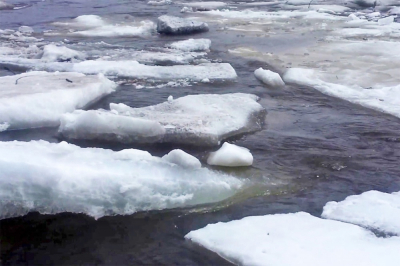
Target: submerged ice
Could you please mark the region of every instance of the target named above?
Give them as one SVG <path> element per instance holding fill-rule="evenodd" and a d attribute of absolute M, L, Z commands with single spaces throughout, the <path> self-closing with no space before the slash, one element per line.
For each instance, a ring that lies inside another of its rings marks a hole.
<path fill-rule="evenodd" d="M 54 144 L 43 141 L 15 142 L 0 142 L 0 219 L 23 215 L 30 211 L 37 211 L 44 214 L 53 214 L 63 212 L 83 213 L 98 218 L 103 216 L 120 214 L 125 215 L 140 211 L 174 208 L 221 201 L 231 196 L 244 186 L 244 182 L 230 176 L 199 167 L 188 154 L 182 156 L 181 152 L 175 152 L 164 158 L 155 157 L 144 151 L 131 149 L 115 152 L 110 150 L 95 148 L 82 148 L 65 142 Z M 194 167 L 181 167 L 185 163 Z"/>

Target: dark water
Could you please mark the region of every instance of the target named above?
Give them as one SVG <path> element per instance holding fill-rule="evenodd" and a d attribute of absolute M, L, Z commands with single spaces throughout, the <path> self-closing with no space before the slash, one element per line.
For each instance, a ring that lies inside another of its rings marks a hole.
<path fill-rule="evenodd" d="M 346 196 L 374 189 L 385 192 L 400 191 L 400 119 L 323 95 L 311 88 L 288 85 L 283 90 L 265 87 L 253 77 L 253 71 L 266 63 L 232 56 L 226 51 L 239 45 L 261 47 L 272 52 L 282 49 L 289 50 L 295 39 L 297 45 L 306 44 L 316 36 L 315 32 L 304 35 L 282 35 L 267 40 L 240 36 L 236 33 L 215 31 L 212 24 L 210 32 L 195 36 L 212 39 L 212 50 L 208 57 L 231 63 L 239 75 L 237 82 L 217 84 L 196 84 L 184 87 L 137 90 L 131 85 L 122 85 L 117 92 L 105 98 L 89 108 L 107 108 L 110 102 L 121 102 L 136 107 L 159 103 L 171 95 L 178 97 L 190 94 L 243 92 L 254 93 L 261 97 L 260 103 L 268 110 L 265 129 L 259 132 L 234 139 L 235 143 L 250 149 L 254 157 L 253 168 L 236 170 L 218 169 L 255 180 L 260 185 L 221 203 L 184 209 L 139 213 L 128 216 L 104 217 L 98 220 L 79 214 L 41 215 L 34 213 L 21 217 L 0 221 L 0 264 L 11 265 L 224 265 L 228 263 L 209 251 L 184 240 L 184 235 L 209 223 L 239 219 L 246 216 L 305 211 L 320 217 L 325 202 L 343 200 Z M 145 1 L 77 1 L 31 1 L 27 2 L 7 1 L 28 7 L 18 10 L 0 11 L 0 29 L 17 28 L 22 25 L 32 26 L 37 32 L 49 28 L 49 23 L 86 14 L 106 15 L 113 14 L 129 14 L 137 17 L 155 20 L 160 14 L 178 14 L 180 8 L 176 6 L 148 6 Z M 56 128 L 4 132 L 0 134 L 0 141 L 42 139 L 57 142 Z M 145 38 L 118 38 L 107 41 L 139 48 L 151 45 L 161 46 L 168 42 L 187 37 L 169 37 L 155 35 Z M 78 143 L 83 146 L 95 146 L 117 149 L 137 147 L 98 143 Z M 150 146 L 149 150 L 155 155 L 164 154 L 172 148 L 168 146 Z M 201 159 L 209 150 L 184 147 L 185 150 Z"/>

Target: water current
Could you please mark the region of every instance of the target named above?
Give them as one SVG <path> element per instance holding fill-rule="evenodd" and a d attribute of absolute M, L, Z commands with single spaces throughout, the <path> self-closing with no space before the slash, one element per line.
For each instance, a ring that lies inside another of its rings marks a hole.
<path fill-rule="evenodd" d="M 137 89 L 129 83 L 121 83 L 117 91 L 93 105 L 90 109 L 107 108 L 109 103 L 124 103 L 130 106 L 139 107 L 161 103 L 171 94 L 176 98 L 190 94 L 243 92 L 256 94 L 261 98 L 260 102 L 267 110 L 266 123 L 262 131 L 230 139 L 233 143 L 250 149 L 254 157 L 254 164 L 251 168 L 230 169 L 214 167 L 214 169 L 252 180 L 254 185 L 229 199 L 219 203 L 180 209 L 136 213 L 128 216 L 103 217 L 97 220 L 82 214 L 63 213 L 56 215 L 41 215 L 33 212 L 25 216 L 1 220 L 0 225 L 1 264 L 8 265 L 222 265 L 230 264 L 216 255 L 184 239 L 185 234 L 208 224 L 242 218 L 246 216 L 305 211 L 319 217 L 326 202 L 342 200 L 349 195 L 361 193 L 370 190 L 392 192 L 400 190 L 400 119 L 335 98 L 324 95 L 312 88 L 290 84 L 281 89 L 271 88 L 262 85 L 253 75 L 254 70 L 260 67 L 269 68 L 264 61 L 236 56 L 227 50 L 240 46 L 254 47 L 271 53 L 290 50 L 308 44 L 319 37 L 320 32 L 314 31 L 303 34 L 289 33 L 267 38 L 221 30 L 218 25 L 210 23 L 210 31 L 194 37 L 212 39 L 212 48 L 207 57 L 230 63 L 239 75 L 236 82 L 204 84 L 200 83 L 187 86 Z M 145 1 L 118 1 L 114 0 L 84 1 L 7 1 L 23 8 L 15 10 L 0 10 L 0 29 L 16 29 L 23 25 L 33 27 L 37 38 L 41 37 L 42 32 L 51 28 L 50 23 L 88 14 L 105 16 L 118 14 L 129 15 L 139 20 L 148 19 L 154 21 L 162 14 L 180 15 L 180 5 L 151 6 Z M 187 39 L 187 36 L 164 36 L 153 34 L 145 37 L 113 38 L 85 38 L 85 42 L 105 41 L 112 44 L 141 49 L 151 46 L 162 46 L 171 41 Z M 0 132 L 0 141 L 45 139 L 51 142 L 60 142 L 56 128 Z M 78 142 L 82 147 L 93 146 L 120 150 L 124 148 L 137 148 L 149 150 L 153 155 L 163 155 L 176 146 L 166 145 L 136 146 L 94 142 Z M 181 147 L 203 161 L 211 148 Z M 71 43 L 82 41 L 77 37 L 67 37 Z M 65 37 L 44 37 L 57 42 Z M 2 70 L 0 75 L 9 75 L 8 71 Z"/>

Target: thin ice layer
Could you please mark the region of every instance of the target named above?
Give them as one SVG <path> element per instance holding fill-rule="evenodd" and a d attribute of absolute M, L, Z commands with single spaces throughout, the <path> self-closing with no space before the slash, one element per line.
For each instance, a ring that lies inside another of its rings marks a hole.
<path fill-rule="evenodd" d="M 394 86 L 371 88 L 366 88 L 356 85 L 344 85 L 323 81 L 320 77 L 324 75 L 324 74 L 316 70 L 296 68 L 288 69 L 284 76 L 284 81 L 312 87 L 328 95 L 340 98 L 357 104 L 400 117 L 400 85 Z"/>
<path fill-rule="evenodd" d="M 396 266 L 400 260 L 400 237 L 384 238 L 378 238 L 370 232 L 357 226 L 336 221 L 320 219 L 302 211 L 298 213 L 247 217 L 242 219 L 225 223 L 209 224 L 204 228 L 190 232 L 185 237 L 217 253 L 224 258 L 238 265 L 299 266 L 352 266 L 356 265 L 371 266 L 381 265 L 390 266 Z"/>
<path fill-rule="evenodd" d="M 96 76 L 88 76 L 78 73 L 65 73 L 29 72 L 20 75 L 0 77 L 0 117 L 0 124 L 5 123 L 9 125 L 8 130 L 50 126 L 58 126 L 61 115 L 84 107 L 96 101 L 115 90 L 116 84 L 100 75 Z"/>
<path fill-rule="evenodd" d="M 348 196 L 346 199 L 340 202 L 328 202 L 324 207 L 322 217 L 329 219 L 337 220 L 350 223 L 355 224 L 372 229 L 386 233 L 400 235 L 400 192 L 390 194 L 376 191 L 369 191 L 358 195 Z"/>
<path fill-rule="evenodd" d="M 96 119 L 96 128 L 86 123 L 77 123 L 90 112 L 96 111 L 78 111 L 64 116 L 62 125 L 59 130 L 64 137 L 71 139 L 84 139 L 111 140 L 117 142 L 121 142 L 121 140 L 129 140 L 133 143 L 138 142 L 140 135 L 136 134 L 130 135 L 123 129 L 126 127 L 120 127 L 116 120 L 134 120 L 139 118 L 143 120 L 159 123 L 165 129 L 165 133 L 157 131 L 158 137 L 153 139 L 156 142 L 183 144 L 199 146 L 211 146 L 218 145 L 221 140 L 235 135 L 261 130 L 265 115 L 265 110 L 261 105 L 257 103 L 258 97 L 250 94 L 234 93 L 235 94 L 216 95 L 212 94 L 184 96 L 178 99 L 165 102 L 157 105 L 140 108 L 132 108 L 123 104 L 109 104 L 113 114 L 103 110 L 98 112 L 105 112 L 103 118 L 108 117 L 108 119 Z M 110 127 L 114 127 L 113 132 L 118 134 L 114 134 L 114 139 L 110 139 Z"/>
<path fill-rule="evenodd" d="M 211 171 L 204 168 L 194 169 L 185 168 L 156 157 L 151 156 L 148 152 L 132 149 L 124 150 L 117 152 L 110 150 L 95 148 L 82 148 L 65 142 L 54 144 L 43 141 L 15 142 L 0 142 L 0 219 L 24 215 L 30 211 L 37 211 L 41 213 L 52 214 L 64 212 L 84 213 L 97 218 L 107 215 L 113 215 L 117 214 L 126 215 L 141 211 L 166 209 L 220 201 L 231 196 L 244 185 L 242 181 L 227 175 Z"/>

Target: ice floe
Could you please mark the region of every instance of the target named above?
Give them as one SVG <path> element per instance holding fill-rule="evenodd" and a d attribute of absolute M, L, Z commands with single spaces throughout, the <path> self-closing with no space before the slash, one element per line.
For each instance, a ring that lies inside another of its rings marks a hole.
<path fill-rule="evenodd" d="M 173 16 L 164 15 L 158 18 L 157 28 L 157 32 L 165 34 L 188 34 L 195 33 L 204 32 L 209 30 L 207 23 L 202 22 Z"/>
<path fill-rule="evenodd" d="M 209 50 L 211 45 L 211 40 L 207 39 L 187 39 L 189 40 L 185 40 L 171 43 L 167 45 L 167 47 L 188 52 L 205 51 Z"/>
<path fill-rule="evenodd" d="M 265 70 L 262 68 L 258 68 L 260 69 L 255 70 L 254 74 L 256 77 L 258 79 L 267 85 L 271 86 L 272 87 L 281 87 L 285 85 L 285 84 L 279 74 L 271 71 L 269 70 Z"/>
<path fill-rule="evenodd" d="M 58 126 L 60 117 L 64 113 L 71 112 L 77 109 L 83 108 L 115 90 L 116 84 L 101 75 L 97 76 L 88 76 L 78 73 L 59 73 L 37 72 L 29 72 L 27 73 L 11 76 L 0 77 L 0 87 L 2 88 L 0 92 L 0 124 L 8 124 L 8 129 L 20 129 L 49 126 Z"/>
<path fill-rule="evenodd" d="M 154 129 L 154 142 L 185 144 L 200 146 L 217 146 L 221 140 L 240 134 L 252 132 L 261 129 L 265 116 L 265 109 L 257 101 L 259 97 L 249 94 L 236 93 L 221 95 L 208 94 L 200 95 L 191 95 L 167 101 L 157 105 L 139 108 L 133 108 L 123 104 L 110 104 L 111 113 L 105 110 L 91 111 L 76 111 L 70 114 L 66 114 L 62 120 L 62 124 L 59 130 L 64 137 L 71 139 L 83 139 L 112 140 L 118 142 L 140 142 L 146 137 L 139 134 L 131 135 L 134 130 L 135 120 L 140 118 L 138 125 L 146 120 L 153 123 Z M 97 116 L 95 128 L 85 122 L 86 116 Z M 123 122 L 131 119 L 132 131 L 125 131 L 126 126 L 122 126 Z M 159 130 L 158 122 L 166 131 Z"/>
<path fill-rule="evenodd" d="M 105 18 L 95 15 L 83 15 L 66 22 L 56 22 L 52 25 L 68 29 L 67 31 L 61 31 L 57 30 L 45 33 L 46 36 L 61 35 L 71 36 L 92 37 L 130 37 L 151 35 L 155 30 L 155 24 L 151 21 L 148 20 L 135 22 L 133 18 L 122 20 L 121 19 L 117 20 L 110 18 Z"/>
<path fill-rule="evenodd" d="M 253 164 L 253 157 L 249 150 L 246 148 L 225 142 L 220 149 L 214 152 L 211 152 L 207 160 L 207 164 L 212 165 L 231 167 L 250 166 Z"/>
<path fill-rule="evenodd" d="M 328 202 L 324 207 L 322 217 L 359 225 L 367 228 L 390 234 L 400 235 L 400 192 L 390 194 L 376 191 L 369 191 L 358 195 L 353 195 L 340 202 Z"/>
<path fill-rule="evenodd" d="M 354 225 L 331 220 L 320 219 L 303 212 L 291 214 L 280 214 L 248 217 L 238 220 L 225 223 L 210 224 L 203 228 L 189 233 L 184 237 L 193 241 L 218 254 L 232 263 L 240 265 L 263 265 L 276 266 L 280 265 L 291 266 L 317 266 L 321 265 L 332 266 L 340 265 L 345 266 L 361 265 L 366 266 L 374 266 L 378 265 L 393 266 L 397 265 L 400 260 L 400 237 L 379 238 L 369 231 Z"/>
<path fill-rule="evenodd" d="M 116 152 L 110 150 L 95 148 L 83 148 L 64 142 L 56 144 L 43 141 L 15 142 L 0 142 L 0 219 L 24 215 L 30 211 L 37 211 L 44 214 L 53 214 L 63 212 L 83 213 L 98 218 L 107 215 L 128 215 L 139 211 L 156 210 L 189 206 L 220 201 L 231 196 L 245 185 L 244 181 L 230 176 L 203 168 L 185 168 L 140 150 L 128 149 Z"/>

